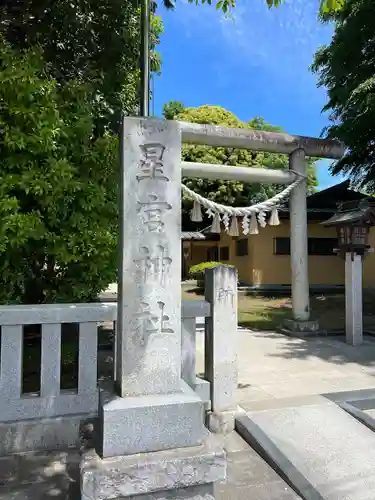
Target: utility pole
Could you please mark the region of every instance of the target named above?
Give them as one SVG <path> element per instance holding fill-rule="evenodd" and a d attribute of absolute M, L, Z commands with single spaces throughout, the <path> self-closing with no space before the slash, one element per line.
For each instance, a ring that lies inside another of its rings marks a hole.
<path fill-rule="evenodd" d="M 150 0 L 141 0 L 141 30 L 140 71 L 141 75 L 140 96 L 140 116 L 144 117 L 148 117 L 150 113 L 150 52 L 149 43 L 150 21 Z"/>

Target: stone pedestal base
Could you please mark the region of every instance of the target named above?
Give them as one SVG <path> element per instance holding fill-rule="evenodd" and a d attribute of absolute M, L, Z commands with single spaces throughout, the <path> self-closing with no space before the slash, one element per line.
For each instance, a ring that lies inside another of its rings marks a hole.
<path fill-rule="evenodd" d="M 323 336 L 327 336 L 327 331 L 319 329 L 319 322 L 316 320 L 301 321 L 297 320 L 289 320 L 284 320 L 284 323 L 280 330 L 283 333 L 289 336 L 296 337 L 304 337 Z"/>
<path fill-rule="evenodd" d="M 81 500 L 96 500 L 134 498 L 138 500 L 155 500 L 163 498 L 205 500 L 214 500 L 214 494 L 213 483 L 224 480 L 226 476 L 226 454 L 214 436 L 210 435 L 208 439 L 200 446 L 126 456 L 101 459 L 94 450 L 90 450 L 83 454 L 80 467 L 81 475 Z"/>
<path fill-rule="evenodd" d="M 206 419 L 209 430 L 214 433 L 221 434 L 228 434 L 235 430 L 235 424 L 236 410 L 227 410 L 229 411 L 224 411 L 220 413 L 210 412 L 207 413 L 207 417 Z"/>
<path fill-rule="evenodd" d="M 201 399 L 185 382 L 181 381 L 181 393 L 121 398 L 114 393 L 111 385 L 105 384 L 100 387 L 99 417 L 100 423 L 100 433 L 97 443 L 97 450 L 100 456 L 104 458 L 142 453 L 200 445 L 208 437 L 208 431 L 204 425 L 204 403 Z"/>

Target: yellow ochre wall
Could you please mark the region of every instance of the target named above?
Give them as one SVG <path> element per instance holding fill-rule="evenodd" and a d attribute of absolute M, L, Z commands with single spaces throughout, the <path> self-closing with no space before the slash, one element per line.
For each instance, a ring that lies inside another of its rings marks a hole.
<path fill-rule="evenodd" d="M 237 238 L 232 237 L 223 232 L 219 242 L 192 242 L 193 248 L 189 266 L 206 261 L 207 248 L 212 246 L 229 247 L 229 260 L 218 259 L 223 262 L 234 265 L 238 270 L 239 280 L 244 283 L 255 285 L 283 285 L 291 283 L 290 255 L 274 255 L 274 237 L 290 237 L 290 230 L 289 221 L 282 221 L 279 226 L 268 226 L 259 229 L 259 235 L 242 235 Z M 327 256 L 309 255 L 308 260 L 310 285 L 345 285 L 345 262 L 337 255 Z M 364 287 L 375 287 L 375 252 L 369 254 L 364 262 L 363 281 Z M 308 224 L 308 237 L 319 237 L 336 238 L 336 228 L 327 228 L 318 222 Z M 242 239 L 248 237 L 248 256 L 236 257 L 236 239 Z M 369 238 L 369 245 L 375 249 L 375 228 L 371 228 Z"/>
<path fill-rule="evenodd" d="M 187 260 L 188 269 L 189 268 L 194 265 L 207 261 L 207 252 L 208 248 L 215 247 L 219 247 L 219 241 L 214 242 L 208 241 L 184 241 L 183 244 L 184 247 L 190 247 L 189 257 Z"/>
<path fill-rule="evenodd" d="M 236 239 L 223 232 L 220 238 L 219 247 L 229 247 L 229 260 L 227 261 L 220 260 L 220 262 L 231 264 L 235 266 L 238 270 L 239 280 L 247 283 L 251 283 L 251 278 L 253 263 L 253 252 L 250 237 L 248 244 L 248 256 L 236 256 Z M 246 238 L 244 236 L 237 238 L 239 239 Z"/>
<path fill-rule="evenodd" d="M 375 287 L 375 253 L 369 253 L 367 257 L 364 261 L 363 268 L 363 286 L 368 288 Z M 375 249 L 375 228 L 371 228 L 370 231 L 368 244 Z"/>
<path fill-rule="evenodd" d="M 250 236 L 253 248 L 253 263 L 252 274 L 250 283 L 257 285 L 269 285 L 274 284 L 279 285 L 291 283 L 291 268 L 289 255 L 274 255 L 274 238 L 279 237 L 290 237 L 290 230 L 289 221 L 284 221 L 278 226 L 268 226 L 259 229 L 259 235 Z M 309 277 L 309 281 L 310 285 L 341 285 L 345 283 L 345 262 L 338 256 L 333 254 L 332 256 L 309 255 L 308 259 Z M 336 238 L 336 228 L 326 228 L 319 223 L 310 223 L 308 226 L 308 237 L 319 237 Z"/>

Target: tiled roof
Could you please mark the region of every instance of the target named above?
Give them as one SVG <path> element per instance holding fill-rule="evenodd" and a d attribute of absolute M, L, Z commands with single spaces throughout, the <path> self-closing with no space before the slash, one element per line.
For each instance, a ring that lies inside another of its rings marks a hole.
<path fill-rule="evenodd" d="M 181 239 L 184 240 L 204 240 L 206 239 L 205 235 L 200 232 L 182 232 L 181 235 Z"/>
<path fill-rule="evenodd" d="M 343 203 L 339 206 L 337 212 L 329 219 L 322 224 L 327 225 L 325 226 L 333 225 L 354 223 L 364 220 L 362 221 L 366 223 L 370 223 L 374 221 L 373 203 L 372 200 L 365 199 L 360 201 L 354 201 Z"/>

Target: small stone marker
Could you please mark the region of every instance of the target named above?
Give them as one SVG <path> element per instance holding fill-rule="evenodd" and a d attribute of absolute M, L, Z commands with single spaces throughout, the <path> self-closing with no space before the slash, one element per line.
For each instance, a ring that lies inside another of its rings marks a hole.
<path fill-rule="evenodd" d="M 210 368 L 209 372 L 205 374 L 205 378 L 211 382 L 211 398 L 212 412 L 209 416 L 209 429 L 215 432 L 229 432 L 234 429 L 234 418 L 236 407 L 235 400 L 238 381 L 237 355 L 238 347 L 237 279 L 237 269 L 232 267 L 220 265 L 206 270 L 205 288 L 206 292 L 206 298 L 211 304 L 211 317 L 206 318 L 206 340 L 205 353 L 206 359 L 205 366 Z"/>

